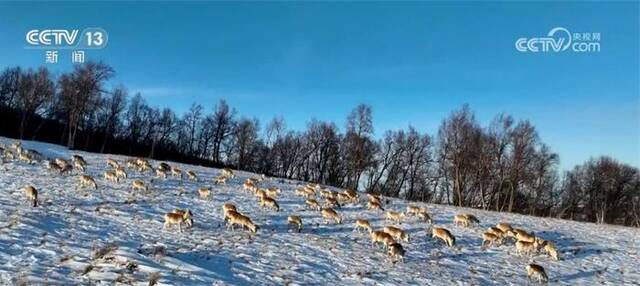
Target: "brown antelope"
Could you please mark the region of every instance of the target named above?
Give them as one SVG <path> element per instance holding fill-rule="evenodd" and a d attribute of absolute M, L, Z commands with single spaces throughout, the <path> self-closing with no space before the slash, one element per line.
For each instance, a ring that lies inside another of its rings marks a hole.
<path fill-rule="evenodd" d="M 182 212 L 175 213 L 177 212 L 172 212 L 166 213 L 164 217 L 165 221 L 162 229 L 166 229 L 168 226 L 173 225 L 178 225 L 179 231 L 180 232 L 182 232 L 182 225 L 183 223 L 188 224 L 191 218 L 191 213 L 189 210 Z"/>
<path fill-rule="evenodd" d="M 68 161 L 62 158 L 55 158 L 54 161 L 60 168 L 66 167 L 64 166 L 69 165 Z"/>
<path fill-rule="evenodd" d="M 273 209 L 277 211 L 281 210 L 280 209 L 278 204 L 276 200 L 268 196 L 263 196 L 265 197 L 262 197 L 260 202 L 260 206 L 264 208 L 265 207 Z"/>
<path fill-rule="evenodd" d="M 405 215 L 412 215 L 410 216 L 418 215 L 420 213 L 421 209 L 420 207 L 413 205 L 407 205 L 405 213 L 407 214 Z"/>
<path fill-rule="evenodd" d="M 392 226 L 387 226 L 382 230 L 386 233 L 390 234 L 395 240 L 408 242 L 409 240 L 409 234 L 402 230 L 402 229 Z"/>
<path fill-rule="evenodd" d="M 345 190 L 344 193 L 345 194 L 349 197 L 352 202 L 356 202 L 357 201 L 359 197 L 357 192 L 353 190 L 349 189 L 347 190 Z"/>
<path fill-rule="evenodd" d="M 117 178 L 121 178 L 126 179 L 128 176 L 124 167 L 120 166 L 115 169 L 115 173 Z"/>
<path fill-rule="evenodd" d="M 396 243 L 395 242 L 388 245 L 388 254 L 394 262 L 400 260 L 404 262 L 405 251 L 400 243 Z"/>
<path fill-rule="evenodd" d="M 466 215 L 462 214 L 458 214 L 454 216 L 453 224 L 457 226 L 461 225 L 467 227 L 470 223 Z"/>
<path fill-rule="evenodd" d="M 184 210 L 177 208 L 172 212 L 178 214 L 183 215 L 188 212 L 189 218 L 185 220 L 185 225 L 186 223 L 187 227 L 192 227 L 193 225 L 193 220 L 191 211 L 187 209 L 188 210 Z"/>
<path fill-rule="evenodd" d="M 337 212 L 331 208 L 324 208 L 326 209 L 322 209 L 321 213 L 323 218 L 326 220 L 334 219 L 337 224 L 342 224 L 343 219 L 341 218 L 343 217 L 339 216 Z"/>
<path fill-rule="evenodd" d="M 199 188 L 198 191 L 199 195 L 201 199 L 206 199 L 210 198 L 211 192 L 212 191 L 208 188 Z"/>
<path fill-rule="evenodd" d="M 544 246 L 543 248 L 545 253 L 551 257 L 555 260 L 559 260 L 559 257 L 558 252 L 556 247 L 553 243 L 549 241 L 544 240 L 540 243 L 539 244 L 540 246 Z"/>
<path fill-rule="evenodd" d="M 134 191 L 137 190 L 141 190 L 147 192 L 149 191 L 149 189 L 147 185 L 141 180 L 134 180 L 132 183 L 132 187 Z"/>
<path fill-rule="evenodd" d="M 355 224 L 354 231 L 358 231 L 358 232 L 362 229 L 368 231 L 370 234 L 373 230 L 368 220 L 362 219 L 357 219 L 355 222 Z"/>
<path fill-rule="evenodd" d="M 334 197 L 334 193 L 330 190 L 328 189 L 321 189 L 320 192 L 320 196 L 321 198 Z"/>
<path fill-rule="evenodd" d="M 104 173 L 104 178 L 105 180 L 117 183 L 119 182 L 119 179 L 115 172 L 111 171 L 107 171 L 105 172 Z"/>
<path fill-rule="evenodd" d="M 74 167 L 82 172 L 85 172 L 86 166 L 87 165 L 86 161 L 83 160 L 85 159 L 75 159 L 75 157 L 73 157 L 73 163 Z M 76 156 L 78 155 L 73 155 Z M 78 157 L 81 158 L 83 157 Z"/>
<path fill-rule="evenodd" d="M 61 167 L 60 172 L 62 174 L 71 174 L 72 170 L 73 170 L 73 166 L 72 165 L 67 163 Z"/>
<path fill-rule="evenodd" d="M 258 187 L 254 184 L 256 183 L 246 182 L 244 183 L 243 184 L 243 190 L 248 191 L 255 191 L 257 188 Z"/>
<path fill-rule="evenodd" d="M 178 178 L 182 179 L 182 170 L 176 167 L 172 167 L 171 170 L 171 174 L 175 177 L 180 177 Z"/>
<path fill-rule="evenodd" d="M 546 273 L 544 268 L 542 266 L 535 264 L 529 264 L 526 268 L 527 273 L 528 277 L 529 280 L 536 279 L 539 283 L 548 281 L 548 277 Z"/>
<path fill-rule="evenodd" d="M 167 171 L 163 169 L 157 168 L 156 170 L 155 168 L 156 177 L 164 179 L 168 178 L 167 177 Z"/>
<path fill-rule="evenodd" d="M 163 171 L 167 172 L 167 173 L 171 171 L 171 169 L 172 169 L 170 165 L 164 162 L 162 162 L 158 165 L 157 169 L 163 170 Z"/>
<path fill-rule="evenodd" d="M 315 189 L 306 187 L 304 190 L 305 192 L 305 197 L 310 198 L 308 197 L 313 197 L 317 194 L 316 193 Z"/>
<path fill-rule="evenodd" d="M 266 194 L 271 197 L 277 197 L 281 192 L 282 191 L 278 188 L 272 187 L 266 189 Z"/>
<path fill-rule="evenodd" d="M 348 194 L 342 193 L 338 193 L 337 196 L 337 201 L 342 202 L 347 202 L 351 201 L 351 199 Z"/>
<path fill-rule="evenodd" d="M 307 199 L 305 202 L 306 207 L 319 211 L 321 208 L 318 202 L 314 199 Z"/>
<path fill-rule="evenodd" d="M 23 152 L 18 154 L 18 160 L 25 163 L 30 164 L 34 163 L 33 162 L 32 158 L 26 153 Z"/>
<path fill-rule="evenodd" d="M 326 198 L 325 199 L 325 206 L 328 207 L 332 207 L 341 208 L 341 206 L 337 199 L 329 197 L 328 197 Z"/>
<path fill-rule="evenodd" d="M 387 211 L 385 214 L 385 219 L 388 220 L 394 221 L 400 224 L 405 215 L 404 213 L 393 211 Z"/>
<path fill-rule="evenodd" d="M 474 215 L 470 214 L 464 214 L 464 215 L 469 223 L 470 224 L 479 224 L 480 222 Z"/>
<path fill-rule="evenodd" d="M 499 229 L 504 233 L 506 234 L 507 233 L 510 231 L 514 230 L 513 229 L 510 224 L 506 223 L 499 223 L 495 226 Z"/>
<path fill-rule="evenodd" d="M 86 186 L 92 187 L 97 190 L 97 185 L 95 181 L 91 176 L 87 175 L 81 175 L 80 178 L 80 186 L 83 187 L 88 187 Z"/>
<path fill-rule="evenodd" d="M 125 163 L 127 167 L 128 168 L 133 169 L 137 168 L 138 164 L 136 160 L 137 159 L 128 159 L 128 161 L 127 159 Z"/>
<path fill-rule="evenodd" d="M 444 228 L 435 227 L 433 228 L 432 229 L 432 238 L 438 238 L 442 240 L 447 246 L 452 247 L 455 245 L 455 238 L 448 230 Z"/>
<path fill-rule="evenodd" d="M 376 194 L 372 193 L 367 193 L 368 201 L 370 202 L 374 202 L 379 204 L 382 205 L 382 203 L 380 199 L 380 196 Z"/>
<path fill-rule="evenodd" d="M 532 234 L 530 234 L 524 230 L 520 229 L 515 229 L 509 232 L 509 236 L 514 238 L 518 241 L 533 242 L 535 241 L 535 236 Z"/>
<path fill-rule="evenodd" d="M 234 178 L 235 176 L 233 170 L 232 170 L 228 168 L 224 168 L 223 170 L 222 168 L 222 176 L 229 178 Z"/>
<path fill-rule="evenodd" d="M 187 174 L 188 178 L 194 181 L 197 181 L 198 179 L 196 174 L 195 171 L 191 170 L 187 171 Z"/>
<path fill-rule="evenodd" d="M 538 249 L 538 243 L 535 241 L 531 242 L 525 241 L 517 241 L 515 245 L 516 245 L 516 254 L 520 255 L 524 254 L 527 255 L 531 255 L 532 252 Z"/>
<path fill-rule="evenodd" d="M 223 176 L 219 176 L 213 179 L 214 184 L 218 184 L 223 185 L 226 183 L 227 177 Z"/>
<path fill-rule="evenodd" d="M 47 169 L 55 171 L 60 172 L 61 170 L 60 166 L 53 161 L 48 161 L 47 164 Z"/>
<path fill-rule="evenodd" d="M 259 228 L 259 227 L 252 222 L 250 218 L 235 211 L 229 211 L 228 214 L 228 224 L 227 228 L 231 228 L 233 231 L 235 225 L 248 228 L 252 233 L 256 233 Z"/>
<path fill-rule="evenodd" d="M 298 216 L 294 215 L 290 215 L 289 217 L 288 215 L 288 224 L 297 226 L 298 232 L 301 232 L 302 226 L 303 226 L 302 221 L 302 219 Z"/>
<path fill-rule="evenodd" d="M 484 232 L 482 238 L 483 236 L 481 247 L 484 248 L 487 246 L 491 246 L 495 244 L 493 243 L 501 244 L 501 238 L 502 237 L 498 236 L 492 232 Z"/>
<path fill-rule="evenodd" d="M 370 210 L 377 210 L 384 211 L 380 203 L 376 202 L 369 201 L 367 204 L 367 209 Z"/>
<path fill-rule="evenodd" d="M 262 198 L 267 196 L 265 190 L 260 188 L 257 188 L 254 193 L 254 196 L 258 198 L 258 200 L 261 200 Z"/>
<path fill-rule="evenodd" d="M 223 215 L 225 222 L 228 218 L 228 214 L 230 211 L 234 211 L 237 212 L 236 206 L 234 204 L 226 202 L 223 206 Z"/>
<path fill-rule="evenodd" d="M 107 162 L 108 165 L 115 169 L 116 168 L 120 166 L 118 162 L 114 159 L 108 158 L 106 162 Z"/>
<path fill-rule="evenodd" d="M 294 191 L 294 195 L 298 196 L 302 196 L 306 197 L 306 192 L 304 188 L 302 187 L 298 188 L 297 187 Z"/>
<path fill-rule="evenodd" d="M 489 227 L 486 232 L 490 233 L 500 238 L 504 237 L 504 233 L 498 228 L 496 227 Z"/>
<path fill-rule="evenodd" d="M 32 185 L 28 185 L 24 187 L 24 192 L 27 199 L 27 200 L 31 202 L 33 207 L 37 207 L 38 201 L 38 192 L 35 187 L 31 186 Z"/>
<path fill-rule="evenodd" d="M 430 224 L 432 223 L 432 220 L 426 209 L 422 208 L 421 208 L 420 212 L 418 212 L 417 216 L 421 219 Z"/>
<path fill-rule="evenodd" d="M 375 243 L 380 242 L 382 242 L 383 246 L 384 249 L 388 249 L 387 248 L 390 244 L 395 243 L 395 241 L 392 236 L 387 233 L 383 231 L 374 231 L 370 233 L 372 246 L 375 246 Z"/>

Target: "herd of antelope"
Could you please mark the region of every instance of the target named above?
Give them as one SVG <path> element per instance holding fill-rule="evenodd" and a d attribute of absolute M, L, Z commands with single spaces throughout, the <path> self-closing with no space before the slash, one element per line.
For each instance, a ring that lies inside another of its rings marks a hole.
<path fill-rule="evenodd" d="M 411 235 L 397 225 L 411 218 L 432 225 L 426 231 L 435 239 L 441 240 L 447 247 L 454 248 L 457 238 L 446 228 L 433 226 L 432 218 L 426 208 L 408 204 L 405 210 L 385 210 L 385 204 L 379 194 L 367 193 L 366 211 L 381 212 L 385 221 L 391 223 L 378 230 L 374 229 L 368 220 L 361 218 L 354 218 L 354 232 L 368 232 L 372 247 L 380 243 L 393 263 L 400 261 L 404 262 L 405 250 L 402 244 L 409 244 Z M 339 192 L 327 188 L 323 188 L 318 184 L 310 183 L 292 190 L 293 194 L 301 198 L 301 210 L 309 210 L 317 212 L 326 223 L 342 224 L 345 219 L 337 210 L 348 204 L 355 205 L 360 204 L 360 197 L 358 192 L 351 190 Z M 481 249 L 504 244 L 510 242 L 514 244 L 516 254 L 529 256 L 535 253 L 542 252 L 556 260 L 559 260 L 558 251 L 553 243 L 523 229 L 513 228 L 509 223 L 501 222 L 483 232 L 480 245 Z M 143 158 L 135 158 L 127 160 L 123 164 L 109 157 L 105 162 L 111 169 L 104 172 L 103 177 L 106 182 L 118 184 L 128 178 L 128 172 L 136 171 L 142 174 L 151 173 L 150 178 L 165 179 L 169 176 L 183 179 L 183 171 L 166 163 L 161 163 L 154 168 L 148 160 Z M 259 187 L 270 180 L 265 175 L 247 178 L 242 185 L 242 190 L 250 196 L 254 196 L 258 207 L 268 211 L 281 211 L 277 199 L 283 190 L 273 187 Z M 99 189 L 95 178 L 86 173 L 87 162 L 81 155 L 73 155 L 70 159 L 56 158 L 46 161 L 46 168 L 60 174 L 71 174 L 74 169 L 78 171 L 78 187 Z M 260 228 L 248 215 L 244 214 L 230 201 L 223 205 L 223 218 L 228 230 L 237 227 L 248 229 L 254 235 Z M 16 160 L 30 164 L 42 161 L 43 157 L 38 151 L 25 149 L 18 141 L 10 146 L 0 145 L 1 160 Z M 176 225 L 179 232 L 183 232 L 183 226 L 190 228 L 194 223 L 192 210 L 175 209 L 164 214 L 163 230 Z M 480 220 L 472 214 L 456 214 L 453 219 L 453 226 L 468 228 L 480 224 Z M 549 281 L 543 266 L 530 263 L 525 269 L 530 280 L 535 278 L 538 282 Z M 26 198 L 33 207 L 38 207 L 38 191 L 33 185 L 28 185 L 23 188 Z M 225 184 L 227 180 L 237 177 L 232 169 L 225 168 L 213 180 L 213 184 Z M 298 215 L 292 214 L 287 216 L 287 224 L 300 233 L 303 229 L 303 219 Z M 131 180 L 132 191 L 151 192 L 150 183 L 139 179 Z M 197 190 L 199 198 L 206 200 L 211 197 L 212 188 L 202 187 Z M 190 181 L 201 182 L 194 170 L 184 172 Z"/>

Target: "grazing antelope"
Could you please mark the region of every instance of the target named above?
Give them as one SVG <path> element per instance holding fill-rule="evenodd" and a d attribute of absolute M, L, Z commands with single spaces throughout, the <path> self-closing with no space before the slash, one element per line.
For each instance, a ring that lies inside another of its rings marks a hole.
<path fill-rule="evenodd" d="M 224 168 L 223 170 L 222 168 L 222 176 L 229 178 L 234 178 L 235 176 L 233 170 L 232 170 L 228 168 Z"/>
<path fill-rule="evenodd" d="M 61 170 L 60 166 L 53 161 L 48 161 L 47 164 L 47 169 L 59 172 L 61 172 Z"/>
<path fill-rule="evenodd" d="M 324 208 L 326 209 L 322 209 L 321 213 L 323 218 L 326 220 L 334 219 L 337 224 L 342 224 L 343 219 L 341 218 L 343 217 L 339 216 L 337 212 L 331 208 Z"/>
<path fill-rule="evenodd" d="M 408 215 L 413 215 L 411 216 L 417 215 L 421 212 L 421 208 L 417 206 L 413 205 L 407 205 L 405 214 L 406 213 Z"/>
<path fill-rule="evenodd" d="M 68 161 L 62 158 L 55 158 L 54 161 L 60 168 L 62 168 L 67 165 L 69 164 Z"/>
<path fill-rule="evenodd" d="M 530 255 L 533 251 L 538 249 L 538 244 L 536 241 L 532 242 L 524 241 L 517 241 L 515 245 L 516 245 L 516 254 L 520 255 L 524 254 L 526 255 Z"/>
<path fill-rule="evenodd" d="M 189 178 L 190 179 L 194 181 L 197 181 L 198 179 L 196 174 L 195 171 L 191 170 L 189 170 L 188 172 L 187 170 L 187 175 Z"/>
<path fill-rule="evenodd" d="M 61 166 L 60 173 L 63 174 L 71 174 L 72 170 L 73 170 L 73 166 L 72 165 L 67 163 L 68 164 L 64 164 L 66 165 Z"/>
<path fill-rule="evenodd" d="M 447 246 L 451 247 L 455 245 L 455 238 L 448 230 L 444 228 L 435 227 L 433 228 L 432 229 L 432 238 L 438 238 L 442 240 Z"/>
<path fill-rule="evenodd" d="M 271 197 L 275 197 L 279 195 L 281 192 L 282 191 L 278 188 L 272 187 L 271 188 L 267 188 L 265 192 L 266 192 L 267 195 Z"/>
<path fill-rule="evenodd" d="M 470 214 L 464 214 L 464 215 L 469 223 L 470 224 L 479 224 L 480 222 L 474 215 Z"/>
<path fill-rule="evenodd" d="M 302 227 L 303 226 L 302 221 L 302 219 L 298 216 L 294 215 L 290 215 L 289 217 L 288 215 L 288 224 L 291 225 L 296 225 L 299 233 L 300 232 L 301 232 Z"/>
<path fill-rule="evenodd" d="M 536 279 L 539 283 L 548 281 L 548 277 L 546 273 L 544 268 L 542 266 L 535 264 L 530 264 L 526 267 L 527 275 L 529 280 Z"/>
<path fill-rule="evenodd" d="M 153 169 L 153 168 L 149 161 L 145 160 L 142 160 L 140 164 L 138 166 L 138 171 L 142 173 L 144 173 Z"/>
<path fill-rule="evenodd" d="M 164 179 L 168 178 L 167 177 L 167 171 L 164 169 L 158 168 L 155 170 L 156 176 L 156 177 Z"/>
<path fill-rule="evenodd" d="M 28 185 L 24 187 L 24 192 L 28 201 L 31 201 L 33 207 L 37 207 L 38 201 L 38 192 L 35 187 L 31 186 L 32 185 Z"/>
<path fill-rule="evenodd" d="M 332 207 L 341 208 L 341 206 L 337 199 L 335 198 L 328 197 L 326 198 L 325 199 L 325 206 L 328 207 Z"/>
<path fill-rule="evenodd" d="M 257 188 L 254 193 L 254 196 L 258 198 L 260 200 L 264 197 L 266 197 L 267 196 L 265 190 L 263 189 Z"/>
<path fill-rule="evenodd" d="M 306 207 L 319 211 L 321 208 L 318 202 L 314 199 L 307 199 L 305 202 Z"/>
<path fill-rule="evenodd" d="M 384 210 L 381 204 L 377 202 L 369 201 L 367 204 L 367 209 L 369 210 L 373 210 L 371 209 L 377 210 L 384 211 Z"/>
<path fill-rule="evenodd" d="M 253 183 L 249 181 L 248 181 L 244 183 L 243 184 L 243 190 L 248 191 L 255 191 L 257 188 L 257 186 Z"/>
<path fill-rule="evenodd" d="M 483 248 L 485 248 L 487 245 L 490 246 L 494 245 L 494 243 L 497 243 L 498 245 L 502 243 L 501 238 L 502 237 L 498 236 L 492 232 L 484 232 L 482 238 L 483 238 L 481 246 Z"/>
<path fill-rule="evenodd" d="M 489 227 L 486 232 L 490 233 L 500 238 L 504 237 L 504 233 L 499 228 L 495 227 Z"/>
<path fill-rule="evenodd" d="M 229 211 L 228 214 L 228 224 L 227 228 L 231 228 L 233 231 L 234 229 L 235 224 L 244 228 L 248 228 L 252 233 L 256 233 L 259 228 L 257 225 L 252 222 L 250 218 L 235 211 Z"/>
<path fill-rule="evenodd" d="M 182 170 L 176 167 L 172 167 L 171 172 L 171 174 L 175 177 L 180 177 L 178 178 L 182 179 Z"/>
<path fill-rule="evenodd" d="M 97 185 L 95 181 L 91 176 L 87 175 L 81 175 L 80 178 L 80 187 L 92 187 L 97 190 Z"/>
<path fill-rule="evenodd" d="M 120 166 L 115 169 L 115 173 L 117 178 L 121 178 L 126 179 L 128 176 L 124 167 Z"/>
<path fill-rule="evenodd" d="M 218 184 L 223 185 L 226 183 L 227 177 L 223 176 L 219 176 L 213 179 L 214 184 Z"/>
<path fill-rule="evenodd" d="M 402 229 L 392 226 L 387 226 L 382 230 L 386 233 L 390 234 L 395 240 L 408 242 L 409 240 L 409 234 L 402 230 Z"/>
<path fill-rule="evenodd" d="M 83 160 L 85 159 L 81 159 L 83 157 L 79 157 L 80 159 L 76 159 L 76 157 L 72 157 L 75 158 L 72 160 L 73 162 L 74 167 L 82 172 L 85 172 L 86 166 L 87 165 L 86 161 Z M 73 156 L 77 156 L 79 155 L 75 155 Z"/>
<path fill-rule="evenodd" d="M 192 227 L 193 225 L 193 220 L 191 211 L 187 209 L 188 210 L 184 210 L 177 208 L 172 212 L 178 214 L 183 215 L 186 213 L 187 213 L 189 214 L 189 218 L 185 220 L 187 227 Z"/>
<path fill-rule="evenodd" d="M 237 212 L 236 206 L 234 204 L 226 202 L 223 206 L 223 215 L 225 222 L 228 218 L 228 214 L 230 211 L 234 211 Z"/>
<path fill-rule="evenodd" d="M 115 172 L 111 171 L 108 171 L 104 172 L 104 178 L 105 180 L 117 183 L 119 182 L 119 178 L 116 174 Z"/>
<path fill-rule="evenodd" d="M 263 196 L 265 197 L 262 197 L 260 202 L 260 206 L 263 207 L 271 208 L 277 211 L 280 211 L 279 206 L 275 199 L 272 198 L 268 196 Z"/>
<path fill-rule="evenodd" d="M 394 221 L 398 223 L 401 223 L 402 220 L 405 216 L 405 214 L 400 212 L 392 211 L 387 211 L 385 214 L 385 219 Z"/>
<path fill-rule="evenodd" d="M 158 166 L 157 170 L 158 169 L 163 170 L 163 171 L 168 172 L 172 169 L 170 165 L 164 162 L 161 162 Z"/>
<path fill-rule="evenodd" d="M 358 232 L 362 229 L 368 231 L 370 234 L 373 230 L 368 220 L 362 219 L 357 219 L 355 222 L 355 224 L 354 231 L 358 231 Z"/>
<path fill-rule="evenodd" d="M 506 234 L 507 233 L 510 231 L 514 230 L 513 229 L 510 224 L 506 223 L 499 223 L 495 226 L 499 229 L 504 233 Z"/>
<path fill-rule="evenodd" d="M 141 180 L 134 180 L 132 183 L 132 187 L 134 191 L 137 190 L 142 190 L 146 192 L 150 191 L 149 190 L 147 185 Z"/>
<path fill-rule="evenodd" d="M 347 190 L 345 190 L 344 193 L 345 194 L 349 197 L 352 202 L 356 202 L 357 201 L 359 197 L 357 192 L 353 190 L 349 189 Z"/>
<path fill-rule="evenodd" d="M 426 209 L 422 208 L 421 208 L 420 212 L 418 212 L 417 216 L 421 219 L 430 224 L 432 223 L 432 220 Z"/>
<path fill-rule="evenodd" d="M 396 243 L 395 242 L 388 245 L 388 254 L 394 262 L 400 260 L 404 262 L 405 251 L 400 243 Z"/>
<path fill-rule="evenodd" d="M 342 202 L 347 202 L 351 201 L 351 199 L 348 194 L 342 193 L 338 193 L 337 196 L 337 201 Z"/>
<path fill-rule="evenodd" d="M 330 197 L 332 198 L 334 197 L 334 193 L 331 190 L 327 189 L 321 189 L 320 192 L 320 197 L 322 198 L 326 198 Z"/>
<path fill-rule="evenodd" d="M 208 188 L 199 188 L 198 191 L 199 195 L 201 199 L 207 199 L 209 198 L 211 194 L 211 190 Z"/>
<path fill-rule="evenodd" d="M 172 212 L 166 213 L 164 217 L 165 221 L 162 229 L 166 229 L 168 226 L 173 225 L 178 225 L 179 231 L 180 232 L 182 232 L 182 225 L 183 223 L 188 224 L 191 218 L 191 213 L 189 210 L 182 212 Z"/>
<path fill-rule="evenodd" d="M 374 231 L 370 233 L 372 246 L 375 246 L 375 243 L 380 242 L 382 242 L 383 246 L 384 249 L 388 249 L 387 248 L 390 244 L 395 243 L 395 241 L 391 235 L 383 231 Z"/>
<path fill-rule="evenodd" d="M 368 201 L 371 202 L 373 202 L 382 205 L 382 203 L 380 199 L 380 196 L 376 194 L 372 193 L 367 193 Z"/>
<path fill-rule="evenodd" d="M 116 168 L 118 168 L 120 166 L 118 162 L 114 159 L 108 158 L 106 162 L 107 162 L 108 165 L 115 169 Z"/>
<path fill-rule="evenodd" d="M 460 225 L 467 227 L 470 223 L 466 215 L 462 214 L 458 214 L 454 216 L 453 224 L 457 226 Z"/>
<path fill-rule="evenodd" d="M 128 161 L 127 159 L 125 163 L 127 167 L 128 168 L 133 169 L 137 168 L 138 164 L 136 159 L 128 159 Z"/>
<path fill-rule="evenodd" d="M 552 243 L 548 241 L 544 241 L 544 248 L 543 248 L 546 254 L 553 258 L 555 261 L 559 260 L 559 257 L 558 252 L 556 246 Z"/>
<path fill-rule="evenodd" d="M 535 241 L 535 237 L 532 232 L 532 234 L 530 234 L 524 230 L 520 229 L 515 229 L 509 232 L 509 236 L 513 237 L 514 238 L 518 241 L 533 242 Z"/>
<path fill-rule="evenodd" d="M 28 164 L 32 164 L 33 162 L 32 158 L 26 153 L 23 152 L 18 154 L 18 160 L 22 162 L 24 162 Z"/>

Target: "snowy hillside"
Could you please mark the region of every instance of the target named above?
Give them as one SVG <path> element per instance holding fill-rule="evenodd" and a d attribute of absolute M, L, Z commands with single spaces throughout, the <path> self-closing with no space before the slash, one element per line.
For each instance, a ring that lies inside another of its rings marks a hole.
<path fill-rule="evenodd" d="M 256 174 L 239 172 L 224 185 L 214 185 L 212 179 L 222 172 L 217 169 L 169 163 L 184 170 L 195 170 L 200 182 L 177 178 L 157 179 L 155 175 L 129 171 L 129 177 L 119 183 L 106 182 L 101 174 L 110 168 L 105 158 L 114 158 L 122 164 L 129 157 L 69 151 L 60 146 L 35 142 L 22 142 L 25 148 L 37 150 L 46 157 L 70 159 L 72 154 L 82 155 L 88 162 L 86 173 L 96 178 L 98 190 L 78 188 L 78 170 L 69 175 L 61 175 L 47 169 L 44 162 L 33 164 L 5 160 L 0 169 L 0 284 L 16 285 L 21 282 L 40 282 L 48 284 L 113 285 L 114 281 L 124 284 L 147 285 L 151 277 L 158 278 L 158 285 L 239 285 L 328 284 L 334 282 L 344 285 L 525 285 L 527 281 L 525 266 L 533 261 L 545 267 L 551 284 L 576 285 L 594 284 L 629 285 L 640 283 L 640 229 L 600 225 L 426 204 L 416 204 L 427 208 L 435 226 L 448 228 L 457 239 L 455 248 L 449 248 L 431 237 L 430 224 L 408 217 L 398 226 L 409 232 L 411 240 L 402 243 L 406 251 L 404 262 L 392 263 L 380 245 L 372 248 L 368 233 L 352 231 L 355 219 L 368 219 L 377 230 L 392 223 L 384 220 L 383 211 L 366 211 L 366 196 L 361 195 L 359 204 L 349 204 L 335 210 L 344 218 L 343 224 L 325 223 L 318 211 L 304 210 L 304 198 L 294 195 L 294 189 L 307 183 L 272 178 L 257 183 L 259 187 L 277 187 L 283 190 L 277 198 L 281 211 L 260 209 L 255 197 L 242 189 L 242 182 Z M 507 222 L 556 243 L 562 260 L 556 261 L 543 254 L 526 257 L 516 255 L 513 243 L 481 250 L 482 232 L 499 222 Z M 261 227 L 255 236 L 244 230 L 227 230 L 223 221 L 222 204 L 232 202 Z M 174 227 L 163 230 L 164 214 L 176 208 L 189 209 L 193 212 L 195 225 L 181 233 Z M 460 212 L 472 213 L 480 219 L 480 225 L 466 228 L 452 225 L 453 216 Z M 21 188 L 30 183 L 38 189 L 40 206 L 33 208 L 27 201 Z M 304 225 L 300 234 L 287 226 L 287 215 L 301 215 Z M 408 202 L 389 198 L 384 210 L 405 211 Z M 136 178 L 150 184 L 150 192 L 133 191 L 131 185 Z M 197 189 L 211 186 L 213 193 L 211 200 L 200 199 Z M 14 141 L 0 137 L 1 144 L 9 145 Z M 150 161 L 155 167 L 160 162 Z"/>

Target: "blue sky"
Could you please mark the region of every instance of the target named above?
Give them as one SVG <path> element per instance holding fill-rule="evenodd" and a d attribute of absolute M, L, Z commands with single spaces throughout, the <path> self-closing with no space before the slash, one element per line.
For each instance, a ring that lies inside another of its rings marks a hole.
<path fill-rule="evenodd" d="M 44 64 L 44 50 L 24 50 L 26 32 L 32 29 L 101 27 L 109 33 L 109 45 L 103 50 L 87 52 L 87 59 L 103 60 L 115 68 L 117 75 L 110 83 L 126 85 L 132 92 L 140 91 L 150 104 L 161 107 L 168 106 L 182 113 L 196 100 L 210 111 L 219 98 L 224 98 L 243 115 L 257 117 L 264 123 L 274 116 L 283 116 L 291 129 L 303 129 L 310 118 L 335 121 L 341 128 L 348 111 L 360 102 L 373 106 L 376 136 L 381 136 L 385 130 L 403 128 L 410 124 L 434 136 L 443 118 L 464 103 L 469 104 L 485 126 L 497 113 L 504 112 L 533 122 L 544 141 L 560 154 L 562 170 L 598 155 L 607 155 L 640 167 L 640 61 L 639 2 L 513 2 L 308 2 L 172 3 L 168 2 L 21 3 L 0 3 L 0 68 L 16 65 L 36 67 Z M 601 51 L 597 53 L 520 53 L 513 44 L 520 37 L 543 36 L 556 25 L 574 32 L 597 32 L 601 34 Z M 48 67 L 59 73 L 69 69 L 70 61 L 61 53 L 60 63 Z"/>

